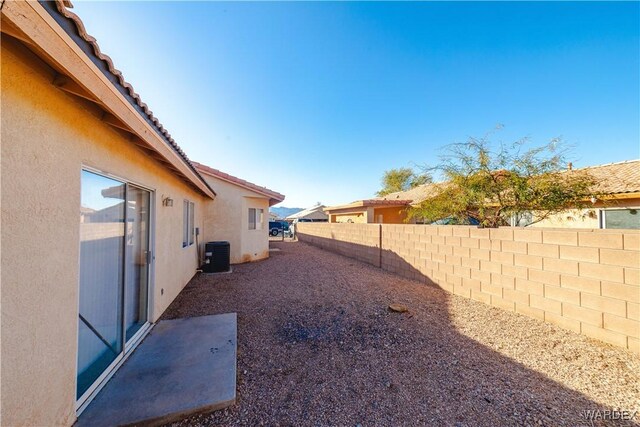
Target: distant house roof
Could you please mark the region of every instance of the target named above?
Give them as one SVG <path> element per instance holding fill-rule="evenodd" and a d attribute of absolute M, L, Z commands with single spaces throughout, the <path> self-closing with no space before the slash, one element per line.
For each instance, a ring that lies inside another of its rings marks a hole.
<path fill-rule="evenodd" d="M 344 205 L 339 205 L 327 207 L 323 210 L 326 212 L 332 212 L 342 210 L 348 210 L 357 208 L 376 207 L 401 207 L 410 205 L 412 200 L 405 197 L 401 198 L 403 199 L 398 198 L 390 199 L 389 200 L 381 198 L 373 199 L 368 199 L 355 201 Z"/>
<path fill-rule="evenodd" d="M 409 201 L 405 204 L 415 205 L 420 203 L 424 200 L 435 195 L 442 186 L 442 183 L 429 183 L 427 184 L 423 184 L 409 190 L 391 193 L 387 195 L 378 198 L 378 200 L 391 201 L 398 200 Z"/>
<path fill-rule="evenodd" d="M 628 196 L 636 197 L 640 195 L 640 159 L 626 161 L 593 166 L 571 170 L 567 170 L 566 173 L 578 172 L 583 171 L 589 173 L 597 182 L 596 188 L 593 189 L 594 193 L 621 197 Z M 435 195 L 443 183 L 431 183 L 421 185 L 409 190 L 389 194 L 379 199 L 386 200 L 396 200 L 400 199 L 411 200 L 412 205 L 418 204 L 426 199 Z"/>
<path fill-rule="evenodd" d="M 285 196 L 277 192 L 264 187 L 260 186 L 218 170 L 194 161 L 193 164 L 198 172 L 211 176 L 249 190 L 269 198 L 269 206 L 282 202 L 285 198 Z"/>
<path fill-rule="evenodd" d="M 640 197 L 640 159 L 639 159 L 569 170 L 565 173 L 584 171 L 592 175 L 598 183 L 593 193 L 609 195 L 619 198 L 630 197 Z M 434 196 L 445 183 L 441 182 L 424 184 L 409 190 L 391 193 L 387 195 L 373 199 L 356 201 L 345 205 L 328 207 L 324 211 L 332 211 L 371 206 L 380 206 L 384 203 L 388 203 L 392 206 L 401 206 L 416 205 L 428 198 Z"/>
<path fill-rule="evenodd" d="M 323 211 L 325 207 L 324 205 L 318 205 L 303 210 L 288 216 L 284 219 L 291 220 L 304 218 L 319 219 L 324 219 L 328 216 Z"/>
<path fill-rule="evenodd" d="M 598 183 L 594 191 L 600 194 L 624 196 L 627 195 L 631 196 L 634 193 L 640 193 L 640 159 L 619 162 L 587 167 L 575 170 L 578 171 L 586 171 L 596 179 Z"/>

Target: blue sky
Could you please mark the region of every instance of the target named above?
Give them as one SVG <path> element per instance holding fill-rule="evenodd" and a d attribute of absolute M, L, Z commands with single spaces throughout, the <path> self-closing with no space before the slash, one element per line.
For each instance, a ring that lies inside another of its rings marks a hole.
<path fill-rule="evenodd" d="M 576 167 L 640 158 L 640 2 L 613 3 L 581 2 L 410 3 L 278 2 L 75 2 L 75 11 L 98 42 L 190 158 L 286 194 L 285 206 L 307 207 L 318 201 L 331 206 L 373 196 L 385 169 L 436 163 L 444 145 L 483 135 L 500 123 L 505 126 L 493 139 L 506 142 L 528 136 L 536 146 L 558 136 L 573 147 L 573 159 Z"/>

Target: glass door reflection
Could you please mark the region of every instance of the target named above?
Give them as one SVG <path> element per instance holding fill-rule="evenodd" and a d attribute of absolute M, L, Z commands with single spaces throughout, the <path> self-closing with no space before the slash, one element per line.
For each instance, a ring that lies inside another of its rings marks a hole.
<path fill-rule="evenodd" d="M 122 327 L 122 306 L 125 206 L 125 184 L 87 171 L 82 171 L 82 181 L 80 222 L 80 268 L 78 334 L 77 398 L 80 398 L 106 369 L 113 363 L 123 350 Z"/>
<path fill-rule="evenodd" d="M 86 400 L 136 342 L 135 337 L 148 322 L 148 307 L 151 193 L 139 187 L 88 171 L 82 171 L 81 181 L 80 236 L 80 267 L 78 331 L 77 386 L 77 399 L 80 404 Z"/>

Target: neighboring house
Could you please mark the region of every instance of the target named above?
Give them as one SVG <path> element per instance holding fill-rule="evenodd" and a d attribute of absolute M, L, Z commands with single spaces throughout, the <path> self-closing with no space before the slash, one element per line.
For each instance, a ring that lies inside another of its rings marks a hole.
<path fill-rule="evenodd" d="M 273 212 L 269 212 L 269 221 L 275 221 L 280 220 L 280 216 Z"/>
<path fill-rule="evenodd" d="M 2 425 L 72 425 L 77 416 L 133 350 L 200 267 L 196 242 L 215 237 L 228 225 L 208 217 L 214 205 L 227 203 L 226 198 L 248 197 L 245 206 L 235 214 L 249 227 L 249 208 L 266 209 L 279 195 L 207 175 L 204 179 L 153 114 L 100 49 L 76 15 L 61 0 L 53 2 L 6 1 L 1 4 L 1 95 L 2 270 L 2 391 L 0 404 Z M 260 238 L 268 239 L 265 226 Z M 218 198 L 212 186 L 219 188 Z"/>
<path fill-rule="evenodd" d="M 294 214 L 290 215 L 285 218 L 288 222 L 300 221 L 315 222 L 328 222 L 328 215 L 322 210 L 326 207 L 323 205 L 317 205 L 298 212 Z"/>
<path fill-rule="evenodd" d="M 436 190 L 438 184 L 425 184 L 406 191 L 391 193 L 382 197 L 371 199 L 360 200 L 344 205 L 327 207 L 323 210 L 330 216 L 330 222 L 335 223 L 349 222 L 352 223 L 376 223 L 399 224 L 415 221 L 406 219 L 408 218 L 407 211 L 411 206 L 419 204 Z"/>
<path fill-rule="evenodd" d="M 203 242 L 221 240 L 230 242 L 231 258 L 231 263 L 235 264 L 263 259 L 269 257 L 269 246 L 268 235 L 269 231 L 267 215 L 270 207 L 283 201 L 285 196 L 276 192 L 230 175 L 213 168 L 194 162 L 194 165 L 217 195 L 216 201 L 207 205 L 204 213 L 205 217 L 203 238 Z"/>
<path fill-rule="evenodd" d="M 531 227 L 599 228 L 617 228 L 640 229 L 640 159 L 575 169 L 575 171 L 585 171 L 592 175 L 598 183 L 593 193 L 600 196 L 591 199 L 592 207 L 584 209 L 571 209 L 531 225 Z M 526 218 L 522 218 L 517 225 L 526 225 L 528 220 L 532 219 L 534 214 Z M 574 171 L 570 170 L 565 173 L 571 173 Z"/>
<path fill-rule="evenodd" d="M 593 189 L 594 194 L 601 195 L 592 199 L 592 207 L 585 209 L 571 209 L 531 225 L 533 227 L 605 228 L 640 228 L 640 159 L 608 164 L 567 171 L 566 173 L 585 171 L 591 174 L 599 184 Z M 429 183 L 419 186 L 407 191 L 393 193 L 374 199 L 356 201 L 345 205 L 326 207 L 325 211 L 330 217 L 330 222 L 379 223 L 417 223 L 416 218 L 407 219 L 410 206 L 416 206 L 436 193 L 440 184 Z M 531 222 L 535 214 L 530 214 L 511 222 L 515 226 L 525 226 Z"/>
<path fill-rule="evenodd" d="M 331 223 L 404 223 L 407 216 L 406 213 L 411 201 L 407 199 L 388 200 L 376 199 L 368 199 L 356 201 L 345 205 L 326 207 L 324 210 L 328 216 Z"/>

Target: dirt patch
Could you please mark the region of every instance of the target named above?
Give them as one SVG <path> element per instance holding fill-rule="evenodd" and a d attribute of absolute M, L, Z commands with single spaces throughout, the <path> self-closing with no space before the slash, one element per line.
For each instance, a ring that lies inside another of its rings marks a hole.
<path fill-rule="evenodd" d="M 171 318 L 230 312 L 238 312 L 238 404 L 225 410 L 191 417 L 175 425 L 347 425 L 440 425 L 463 426 L 530 425 L 634 425 L 629 421 L 586 420 L 584 411 L 640 410 L 640 358 L 629 352 L 532 319 L 449 294 L 435 287 L 398 277 L 371 266 L 300 243 L 270 243 L 281 250 L 265 261 L 235 266 L 233 276 L 196 276 L 162 317 Z M 410 310 L 404 314 L 390 311 L 388 305 L 399 301 Z"/>

